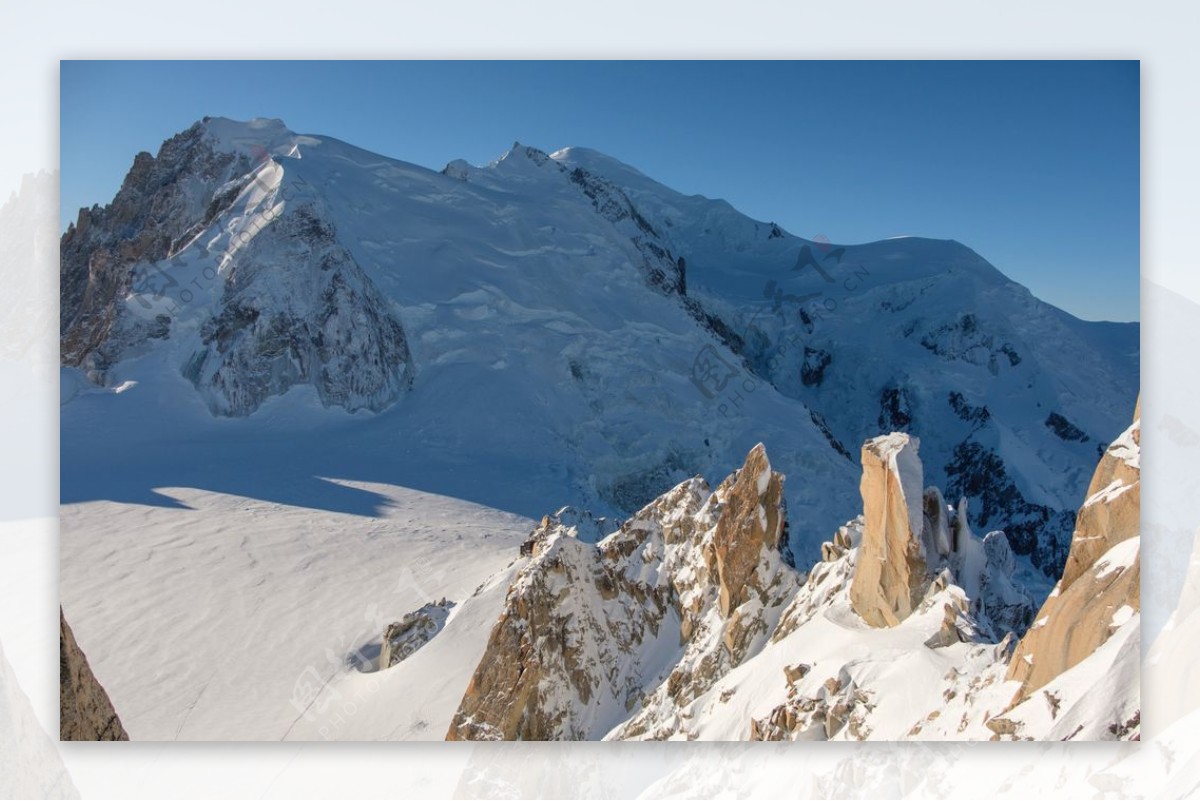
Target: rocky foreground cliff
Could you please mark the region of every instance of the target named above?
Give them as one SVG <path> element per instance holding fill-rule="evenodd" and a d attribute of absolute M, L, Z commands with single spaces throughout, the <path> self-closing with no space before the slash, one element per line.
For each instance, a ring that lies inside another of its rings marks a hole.
<path fill-rule="evenodd" d="M 71 629 L 60 609 L 60 741 L 129 740 L 128 735 L 105 690 L 96 678 Z"/>
<path fill-rule="evenodd" d="M 863 514 L 839 529 L 807 574 L 797 570 L 786 548 L 787 509 L 781 498 L 784 477 L 772 469 L 762 444 L 714 491 L 695 478 L 665 493 L 595 545 L 558 517 L 547 517 L 526 543 L 498 619 L 447 733 L 447 739 L 1129 739 L 1138 737 L 1136 560 L 1138 439 L 1136 425 L 1106 450 L 1074 533 L 1071 568 L 1035 619 L 1036 601 L 1014 575 L 1015 559 L 1003 531 L 974 535 L 966 501 L 948 505 L 936 487 L 924 487 L 918 438 L 896 433 L 868 440 L 861 451 Z"/>
<path fill-rule="evenodd" d="M 699 478 L 681 484 L 643 509 L 595 547 L 577 539 L 573 530 L 548 517 L 526 545 L 529 561 L 511 585 L 504 608 L 448 733 L 448 739 L 599 739 L 619 724 L 622 737 L 655 734 L 674 723 L 659 712 L 685 707 L 762 646 L 799 581 L 786 550 L 786 513 L 783 501 L 783 477 L 772 469 L 761 444 L 751 451 L 744 465 L 713 491 Z"/>
<path fill-rule="evenodd" d="M 1133 423 L 1106 451 L 1097 468 L 1078 518 L 1065 572 L 1038 613 L 1036 621 L 1018 645 L 1006 677 L 1021 684 L 1014 705 L 1040 694 L 1048 699 L 1057 698 L 1062 677 L 1103 650 L 1129 652 L 1126 662 L 1139 654 L 1140 584 L 1140 475 L 1141 425 L 1139 404 Z M 1133 681 L 1134 689 L 1119 701 L 1123 717 L 1112 724 L 1112 734 L 1136 738 L 1140 731 L 1140 707 L 1136 672 L 1128 671 L 1104 677 L 1109 685 Z"/>

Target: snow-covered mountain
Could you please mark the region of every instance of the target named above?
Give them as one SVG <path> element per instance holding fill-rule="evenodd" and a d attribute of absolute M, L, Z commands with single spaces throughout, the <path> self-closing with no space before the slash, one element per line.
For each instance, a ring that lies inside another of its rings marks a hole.
<path fill-rule="evenodd" d="M 486 167 L 454 162 L 438 173 L 266 120 L 205 119 L 136 161 L 112 204 L 82 211 L 62 239 L 62 602 L 79 642 L 132 739 L 348 739 L 519 736 L 594 737 L 918 737 L 1041 736 L 1041 721 L 999 732 L 985 725 L 1019 686 L 1006 675 L 1010 650 L 1062 572 L 1096 461 L 1126 425 L 1138 383 L 1138 325 L 1084 322 L 1038 300 L 961 244 L 910 237 L 852 246 L 800 238 L 709 198 L 681 195 L 606 155 L 575 147 L 549 154 L 518 144 Z M 874 693 L 909 670 L 927 678 L 920 703 L 872 716 Z M 923 717 L 945 690 L 973 699 L 963 711 L 964 729 Z M 909 556 L 854 586 L 862 560 L 895 547 Z M 871 503 L 896 518 L 889 540 L 871 539 Z M 867 493 L 867 474 L 895 475 L 895 492 Z M 1127 629 L 1106 652 L 1123 666 L 1133 638 Z M 869 667 L 878 652 L 898 657 L 891 669 Z M 550 646 L 536 671 L 521 660 Z M 917 471 L 886 468 L 916 457 Z"/>
<path fill-rule="evenodd" d="M 547 154 L 518 144 L 485 168 L 454 162 L 439 173 L 363 151 L 330 138 L 292 134 L 280 121 L 206 119 L 165 143 L 157 157 L 140 153 L 113 204 L 82 211 L 62 244 L 62 360 L 93 383 L 128 390 L 105 405 L 188 418 L 200 401 L 212 415 L 265 419 L 305 405 L 375 412 L 374 429 L 416 461 L 431 447 L 441 461 L 495 464 L 486 480 L 501 488 L 519 452 L 524 482 L 551 475 L 553 490 L 517 510 L 532 517 L 564 503 L 627 515 L 674 483 L 696 473 L 715 480 L 757 441 L 768 442 L 782 471 L 805 478 L 790 485 L 794 549 L 812 558 L 822 537 L 853 508 L 856 444 L 883 431 L 902 430 L 921 436 L 929 476 L 951 496 L 968 495 L 983 525 L 1006 529 L 1015 550 L 1055 577 L 1065 557 L 1071 520 L 1098 452 L 1116 434 L 1137 390 L 1138 326 L 1082 322 L 1034 298 L 967 248 L 953 242 L 901 238 L 855 247 L 805 240 L 740 214 L 725 202 L 678 194 L 614 159 L 578 147 Z M 76 417 L 87 427 L 111 412 L 65 407 L 64 445 L 70 452 Z M 89 387 L 68 375 L 67 387 Z"/>

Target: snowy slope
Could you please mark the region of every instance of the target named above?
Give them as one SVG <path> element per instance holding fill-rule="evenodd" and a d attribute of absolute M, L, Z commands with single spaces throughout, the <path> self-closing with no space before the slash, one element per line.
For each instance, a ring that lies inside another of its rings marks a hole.
<path fill-rule="evenodd" d="M 462 627 L 476 640 L 498 613 L 499 600 L 479 611 L 471 597 L 479 585 L 510 562 L 533 521 L 461 501 L 392 486 L 330 481 L 332 487 L 371 496 L 382 506 L 379 516 L 283 504 L 220 492 L 165 486 L 161 490 L 176 506 L 99 502 L 65 506 L 62 515 L 62 603 L 78 618 L 75 633 L 133 740 L 228 740 L 440 738 L 472 669 L 472 640 L 463 648 L 452 647 Z M 442 596 L 461 603 L 434 642 L 390 671 L 361 673 L 378 654 L 386 625 Z M 344 705 L 357 701 L 356 715 L 347 713 Z"/>

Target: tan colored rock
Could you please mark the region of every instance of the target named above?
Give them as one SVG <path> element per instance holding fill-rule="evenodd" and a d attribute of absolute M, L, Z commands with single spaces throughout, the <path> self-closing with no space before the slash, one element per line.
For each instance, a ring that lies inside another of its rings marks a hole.
<path fill-rule="evenodd" d="M 1094 564 L 1100 556 L 1118 543 L 1140 534 L 1140 462 L 1135 451 L 1140 451 L 1140 418 L 1111 445 L 1100 461 L 1087 491 L 1087 499 L 1078 513 L 1075 530 L 1062 577 L 1064 587 L 1068 587 Z"/>
<path fill-rule="evenodd" d="M 783 667 L 787 684 L 795 684 L 805 677 L 811 670 L 811 665 L 804 663 L 797 664 Z"/>
<path fill-rule="evenodd" d="M 786 544 L 783 540 L 786 533 L 782 475 L 772 470 L 764 446 L 760 443 L 751 450 L 742 468 L 726 479 L 717 490 L 722 506 L 712 539 L 711 552 L 715 564 L 720 611 L 729 622 L 723 638 L 734 665 L 741 662 L 750 639 L 766 631 L 758 615 L 744 615 L 738 609 L 749 600 L 767 601 L 775 578 L 763 563 L 763 555 L 769 552 L 778 553 Z"/>
<path fill-rule="evenodd" d="M 1013 703 L 1019 703 L 1102 646 L 1121 623 L 1140 610 L 1140 418 L 1110 445 L 1097 467 L 1084 504 L 1079 512 L 1064 574 L 1036 616 L 1034 624 L 1018 644 L 1008 670 L 1007 678 L 1023 682 Z"/>
<path fill-rule="evenodd" d="M 869 624 L 876 627 L 893 627 L 910 615 L 923 598 L 929 582 L 926 560 L 922 554 L 923 510 L 922 467 L 918 456 L 919 440 L 906 434 L 894 433 L 869 440 L 864 444 L 861 455 L 863 470 L 860 486 L 864 511 L 864 530 L 860 553 L 850 593 L 853 609 Z"/>
<path fill-rule="evenodd" d="M 1014 737 L 1019 729 L 1019 724 L 1007 718 L 999 717 L 994 717 L 985 722 L 985 726 L 994 733 L 993 739 L 998 739 L 1005 736 Z"/>
<path fill-rule="evenodd" d="M 129 740 L 128 736 L 104 689 L 95 677 L 60 609 L 60 741 L 74 741 Z"/>
<path fill-rule="evenodd" d="M 378 666 L 380 670 L 388 669 L 403 661 L 430 642 L 444 627 L 455 604 L 443 597 L 440 601 L 427 604 L 386 627 L 382 640 Z"/>
<path fill-rule="evenodd" d="M 595 546 L 576 539 L 549 517 L 521 550 L 529 559 L 510 586 L 505 606 L 447 733 L 447 739 L 580 739 L 601 737 L 624 719 L 616 736 L 658 738 L 679 733 L 679 712 L 762 645 L 802 579 L 785 560 L 786 526 L 782 476 L 773 471 L 761 444 L 750 452 L 744 464 L 712 492 L 699 477 L 683 483 L 654 501 Z M 663 653 L 673 649 L 671 672 L 663 679 Z"/>
<path fill-rule="evenodd" d="M 957 626 L 958 612 L 949 604 L 945 604 L 943 621 L 938 631 L 925 642 L 926 647 L 933 649 L 947 647 L 964 640 Z"/>

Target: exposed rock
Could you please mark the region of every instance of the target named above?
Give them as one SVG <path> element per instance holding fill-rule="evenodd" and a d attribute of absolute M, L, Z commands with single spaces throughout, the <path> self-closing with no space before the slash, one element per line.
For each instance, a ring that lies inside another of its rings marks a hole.
<path fill-rule="evenodd" d="M 418 610 L 408 613 L 399 621 L 388 625 L 384 633 L 379 660 L 379 669 L 386 669 L 392 667 L 410 656 L 433 639 L 444 627 L 454 603 L 442 598 L 439 602 L 426 604 Z"/>
<path fill-rule="evenodd" d="M 883 430 L 905 430 L 911 425 L 913 418 L 912 404 L 908 390 L 903 387 L 885 387 L 880 394 L 880 412 L 878 420 L 879 428 Z"/>
<path fill-rule="evenodd" d="M 69 741 L 128 740 L 128 736 L 107 694 L 94 675 L 60 608 L 60 740 Z"/>
<path fill-rule="evenodd" d="M 790 698 L 787 702 L 776 707 L 764 718 L 751 720 L 749 740 L 829 740 L 845 733 L 844 739 L 865 740 L 871 733 L 865 719 L 874 708 L 871 693 L 863 690 L 843 672 L 839 677 L 828 679 L 815 695 Z"/>
<path fill-rule="evenodd" d="M 918 455 L 919 440 L 906 434 L 895 433 L 867 440 L 862 449 L 863 473 L 860 486 L 863 503 L 864 531 L 860 555 L 850 594 L 854 610 L 873 627 L 895 626 L 915 609 L 925 594 L 929 581 L 927 565 L 922 546 L 922 468 Z"/>
<path fill-rule="evenodd" d="M 1065 441 L 1088 442 L 1089 438 L 1086 433 L 1058 412 L 1051 412 L 1045 421 L 1046 427 L 1050 429 L 1061 439 Z"/>
<path fill-rule="evenodd" d="M 1074 514 L 1068 510 L 1056 509 L 1027 499 L 1014 480 L 1009 469 L 993 448 L 978 441 L 973 436 L 955 445 L 951 459 L 945 466 L 947 481 L 946 490 L 950 497 L 971 497 L 977 501 L 977 522 L 981 525 L 995 525 L 1003 520 L 1004 530 L 1015 553 L 1026 555 L 1047 575 L 1059 575 L 1065 561 Z"/>
<path fill-rule="evenodd" d="M 378 411 L 394 402 L 412 383 L 413 365 L 405 333 L 391 306 L 341 242 L 320 198 L 284 164 L 298 154 L 297 137 L 275 120 L 248 126 L 262 141 L 230 143 L 215 128 L 225 123 L 205 120 L 164 143 L 157 156 L 139 154 L 111 205 L 84 210 L 61 239 L 61 363 L 81 368 L 92 382 L 103 384 L 115 363 L 143 353 L 158 340 L 182 341 L 181 372 L 195 385 L 214 415 L 243 416 L 252 413 L 269 397 L 283 394 L 296 384 L 312 384 L 324 405 Z"/>
<path fill-rule="evenodd" d="M 793 684 L 800 679 L 804 678 L 811 670 L 811 666 L 804 663 L 799 663 L 795 665 L 785 666 L 784 671 L 786 680 L 789 684 Z"/>
<path fill-rule="evenodd" d="M 1000 717 L 993 717 L 986 722 L 987 728 L 994 732 L 996 736 L 992 739 L 998 739 L 1004 736 L 1012 736 L 1016 734 L 1019 727 L 1017 723 L 1006 718 Z"/>
<path fill-rule="evenodd" d="M 949 506 L 936 486 L 920 491 L 923 472 L 918 453 L 919 441 L 910 435 L 894 433 L 865 442 L 862 453 L 863 474 L 860 486 L 864 507 L 862 543 L 850 592 L 853 609 L 867 622 L 875 627 L 894 626 L 909 616 L 932 591 L 939 591 L 952 583 L 962 587 L 971 604 L 958 612 L 972 616 L 984 631 L 999 639 L 1007 631 L 1023 632 L 1032 618 L 1033 599 L 1012 580 L 1016 564 L 1004 533 L 996 530 L 980 541 L 970 530 L 967 499 L 960 499 L 957 509 Z M 836 541 L 821 548 L 825 561 L 835 561 L 845 549 L 839 546 Z M 950 621 L 936 640 L 940 648 L 957 636 Z M 944 575 L 939 584 L 934 577 Z"/>
<path fill-rule="evenodd" d="M 620 723 L 619 738 L 666 737 L 678 731 L 678 710 L 710 688 L 716 680 L 761 648 L 801 579 L 780 554 L 787 537 L 782 476 L 772 470 L 762 445 L 752 449 L 743 466 L 711 492 L 701 478 L 690 479 L 660 497 L 595 546 L 578 540 L 549 516 L 523 549 L 531 559 L 512 582 L 504 609 L 447 734 L 447 739 L 578 739 L 603 736 Z"/>
<path fill-rule="evenodd" d="M 991 413 L 986 405 L 974 406 L 967 401 L 961 392 L 953 391 L 948 394 L 949 404 L 958 418 L 972 424 L 972 430 L 977 430 L 991 419 Z"/>
<path fill-rule="evenodd" d="M 184 365 L 184 375 L 196 386 L 215 415 L 242 416 L 252 413 L 269 397 L 282 394 L 297 384 L 313 384 L 324 405 L 378 411 L 392 404 L 412 383 L 413 367 L 405 333 L 386 300 L 344 246 L 339 243 L 333 225 L 323 219 L 317 206 L 300 203 L 285 211 L 236 253 L 226 271 L 221 303 L 200 330 L 200 346 Z M 280 264 L 288 264 L 283 279 L 280 274 Z"/>
<path fill-rule="evenodd" d="M 816 386 L 821 384 L 824 378 L 826 368 L 831 364 L 832 356 L 829 352 L 819 348 L 813 348 L 806 345 L 804 349 L 804 357 L 801 366 L 801 380 L 804 386 Z"/>
<path fill-rule="evenodd" d="M 838 560 L 845 554 L 845 550 L 832 542 L 824 542 L 821 546 L 821 556 L 823 562 L 833 562 Z"/>
<path fill-rule="evenodd" d="M 957 625 L 959 617 L 965 610 L 958 608 L 948 603 L 944 607 L 945 614 L 943 622 L 939 630 L 925 642 L 926 646 L 930 648 L 943 648 L 965 640 Z"/>
<path fill-rule="evenodd" d="M 249 180 L 253 164 L 247 156 L 215 149 L 203 123 L 198 123 L 163 143 L 157 156 L 139 152 L 112 204 L 80 210 L 77 221 L 61 236 L 60 303 L 61 363 L 81 367 L 95 380 L 102 380 L 105 371 L 124 349 L 147 336 L 146 320 L 124 312 L 124 299 L 134 282 L 133 266 L 140 262 L 166 260 L 188 234 L 207 224 L 230 205 Z"/>
<path fill-rule="evenodd" d="M 1023 683 L 1013 703 L 1023 700 L 1097 650 L 1121 626 L 1129 622 L 1140 609 L 1140 416 L 1106 451 L 1096 470 L 1085 502 L 1079 512 L 1065 572 L 1036 617 L 1036 621 L 1017 646 L 1007 676 Z"/>
<path fill-rule="evenodd" d="M 569 173 L 570 179 L 594 205 L 596 211 L 628 235 L 635 248 L 640 252 L 642 259 L 641 268 L 649 285 L 666 294 L 686 295 L 686 261 L 681 257 L 676 259 L 665 246 L 658 233 L 633 204 L 626 193 L 610 181 L 578 166 Z M 566 170 L 556 162 L 546 161 L 556 169 Z"/>

